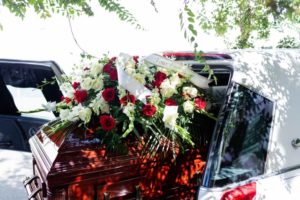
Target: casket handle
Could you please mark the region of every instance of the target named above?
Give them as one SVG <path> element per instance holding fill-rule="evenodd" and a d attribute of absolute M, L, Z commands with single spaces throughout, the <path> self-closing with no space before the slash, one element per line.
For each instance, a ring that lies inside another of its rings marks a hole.
<path fill-rule="evenodd" d="M 24 187 L 25 187 L 29 184 L 31 184 L 31 182 L 39 178 L 38 176 L 32 176 L 34 177 L 29 178 L 31 177 L 26 177 L 26 178 L 23 182 Z"/>
<path fill-rule="evenodd" d="M 35 190 L 29 195 L 28 196 L 28 200 L 32 199 L 33 197 L 35 199 L 37 194 L 41 191 L 42 191 L 42 187 L 40 187 Z"/>
<path fill-rule="evenodd" d="M 33 199 L 31 198 L 36 198 L 36 195 L 40 192 L 42 191 L 42 184 L 40 184 L 37 182 L 35 183 L 34 181 L 39 179 L 39 177 L 38 176 L 34 176 L 32 177 L 27 177 L 23 182 L 23 184 L 26 189 L 28 193 L 28 200 Z M 33 187 L 32 188 L 32 183 L 35 186 Z"/>

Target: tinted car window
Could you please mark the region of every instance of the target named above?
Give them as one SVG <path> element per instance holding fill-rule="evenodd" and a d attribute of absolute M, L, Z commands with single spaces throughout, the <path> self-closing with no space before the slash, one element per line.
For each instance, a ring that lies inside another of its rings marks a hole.
<path fill-rule="evenodd" d="M 272 101 L 238 84 L 234 84 L 230 93 L 227 97 L 227 104 L 222 113 L 220 122 L 217 127 L 218 140 L 215 146 L 212 150 L 209 162 L 207 168 L 208 173 L 205 178 L 208 187 L 220 187 L 233 182 L 237 182 L 256 176 L 263 174 L 265 163 L 272 119 L 273 105 Z"/>

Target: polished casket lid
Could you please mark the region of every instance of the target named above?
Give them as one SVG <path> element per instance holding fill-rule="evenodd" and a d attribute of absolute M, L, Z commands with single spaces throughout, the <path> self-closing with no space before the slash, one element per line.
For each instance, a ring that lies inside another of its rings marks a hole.
<path fill-rule="evenodd" d="M 202 172 L 205 164 L 198 149 L 192 149 L 182 156 L 178 156 L 175 163 L 172 155 L 162 158 L 157 156 L 145 158 L 140 155 L 141 151 L 137 142 L 131 142 L 128 146 L 128 153 L 124 155 L 116 154 L 108 154 L 98 138 L 93 138 L 85 139 L 83 130 L 78 128 L 70 128 L 62 134 L 55 134 L 49 137 L 45 133 L 49 127 L 45 126 L 34 136 L 30 140 L 31 149 L 41 178 L 46 185 L 47 190 L 53 193 L 57 190 L 71 186 L 69 185 L 80 184 L 91 185 L 97 192 L 102 193 L 109 192 L 111 195 L 116 197 L 129 195 L 136 186 L 140 186 L 143 196 L 151 197 L 161 195 L 164 193 L 174 193 L 183 188 L 188 191 L 194 194 L 196 191 L 196 182 L 195 178 L 198 172 Z"/>

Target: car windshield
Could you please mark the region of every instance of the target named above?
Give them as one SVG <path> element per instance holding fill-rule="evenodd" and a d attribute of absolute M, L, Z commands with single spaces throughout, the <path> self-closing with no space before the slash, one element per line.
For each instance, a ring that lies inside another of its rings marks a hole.
<path fill-rule="evenodd" d="M 207 168 L 203 183 L 205 187 L 221 187 L 227 184 L 244 180 L 262 174 L 264 170 L 268 144 L 270 130 L 271 128 L 273 104 L 270 100 L 234 82 L 232 88 L 227 97 L 226 105 L 221 113 L 220 120 L 216 129 L 215 142 L 212 146 L 212 148 L 207 165 Z"/>

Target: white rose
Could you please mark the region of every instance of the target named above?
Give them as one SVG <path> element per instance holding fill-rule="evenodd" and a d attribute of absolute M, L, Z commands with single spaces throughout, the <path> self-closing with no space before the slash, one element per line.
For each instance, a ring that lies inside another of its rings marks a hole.
<path fill-rule="evenodd" d="M 78 114 L 79 118 L 85 123 L 88 123 L 89 122 L 91 118 L 92 112 L 90 108 L 84 108 L 80 110 Z"/>
<path fill-rule="evenodd" d="M 173 94 L 177 93 L 177 91 L 174 85 L 171 84 L 169 79 L 166 79 L 161 83 L 160 88 L 161 90 L 160 91 L 162 95 L 164 98 L 168 98 L 172 96 Z"/>
<path fill-rule="evenodd" d="M 103 64 L 100 63 L 96 63 L 92 65 L 91 70 L 92 75 L 95 77 L 102 72 L 103 68 Z"/>
<path fill-rule="evenodd" d="M 183 103 L 183 106 L 184 112 L 189 113 L 193 113 L 194 111 L 194 103 L 191 101 L 187 101 Z"/>
<path fill-rule="evenodd" d="M 67 120 L 69 115 L 70 111 L 69 109 L 61 109 L 60 111 L 60 115 L 58 116 L 62 119 L 60 120 Z"/>
<path fill-rule="evenodd" d="M 182 85 L 182 81 L 178 74 L 179 73 L 177 73 L 173 74 L 170 78 L 171 85 L 175 86 L 173 87 L 178 87 Z"/>
<path fill-rule="evenodd" d="M 100 109 L 102 113 L 109 113 L 110 110 L 109 105 L 104 99 L 102 96 L 99 101 L 100 105 L 99 103 L 100 107 Z"/>
<path fill-rule="evenodd" d="M 103 84 L 104 86 L 102 77 L 96 77 L 98 78 L 94 79 L 94 83 L 93 81 L 92 87 L 95 91 L 99 91 L 103 89 Z"/>
<path fill-rule="evenodd" d="M 163 121 L 165 125 L 165 127 L 170 129 L 173 130 L 174 130 L 176 125 L 176 121 L 178 117 L 178 111 L 177 113 L 178 107 L 179 106 L 166 106 L 163 113 Z"/>
<path fill-rule="evenodd" d="M 193 98 L 197 97 L 198 93 L 198 90 L 194 87 L 183 87 L 183 95 L 186 97 L 188 98 L 186 99 Z"/>
<path fill-rule="evenodd" d="M 88 77 L 84 78 L 82 83 L 81 86 L 82 89 L 89 90 L 92 88 L 93 84 L 93 82 L 94 82 L 92 78 Z"/>

